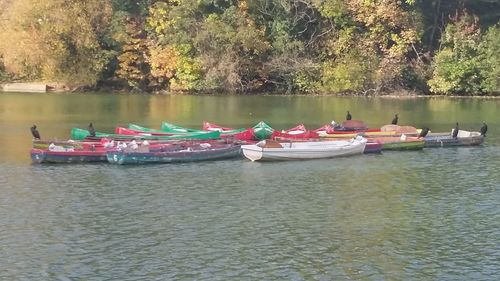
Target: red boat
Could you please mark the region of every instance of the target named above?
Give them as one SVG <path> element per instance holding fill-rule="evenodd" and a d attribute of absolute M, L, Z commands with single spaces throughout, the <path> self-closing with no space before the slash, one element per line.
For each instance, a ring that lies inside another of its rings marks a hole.
<path fill-rule="evenodd" d="M 100 162 L 106 162 L 106 151 L 103 147 L 97 148 L 93 150 L 78 150 L 62 148 L 61 146 L 57 146 L 62 149 L 57 150 L 53 150 L 53 148 L 47 149 L 31 149 L 30 153 L 33 163 L 77 163 Z"/>
<path fill-rule="evenodd" d="M 234 138 L 235 140 L 250 141 L 254 140 L 255 138 L 252 128 L 244 129 L 238 129 L 227 127 L 220 126 L 215 124 L 204 121 L 203 123 L 202 130 L 207 131 L 219 131 L 221 134 L 221 138 Z"/>
<path fill-rule="evenodd" d="M 275 130 L 272 135 L 272 138 L 277 139 L 275 138 L 286 139 L 310 139 L 319 138 L 319 134 L 315 131 L 307 130 L 305 126 L 301 124 L 287 130 L 279 131 Z"/>

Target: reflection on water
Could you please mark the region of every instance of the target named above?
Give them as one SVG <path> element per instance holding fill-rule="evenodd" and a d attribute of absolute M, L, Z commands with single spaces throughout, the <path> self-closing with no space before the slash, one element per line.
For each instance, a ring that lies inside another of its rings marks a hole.
<path fill-rule="evenodd" d="M 500 212 L 498 205 L 500 194 L 498 123 L 495 119 L 496 100 L 398 100 L 319 97 L 212 97 L 174 96 L 22 95 L 0 94 L 0 141 L 4 144 L 0 150 L 0 280 L 368 280 L 498 280 L 500 276 Z M 27 153 L 30 141 L 29 126 L 35 119 L 43 135 L 64 137 L 72 126 L 85 127 L 90 120 L 104 130 L 110 130 L 117 123 L 134 122 L 157 128 L 162 120 L 198 127 L 203 119 L 231 126 L 247 126 L 262 119 L 277 127 L 286 128 L 302 121 L 311 126 L 342 118 L 347 107 L 357 118 L 369 120 L 370 125 L 383 124 L 397 111 L 404 123 L 429 124 L 432 128 L 447 129 L 454 120 L 472 128 L 484 119 L 489 122 L 491 132 L 484 146 L 471 148 L 429 149 L 420 151 L 285 163 L 254 163 L 240 159 L 212 162 L 124 167 L 107 165 L 30 165 Z"/>

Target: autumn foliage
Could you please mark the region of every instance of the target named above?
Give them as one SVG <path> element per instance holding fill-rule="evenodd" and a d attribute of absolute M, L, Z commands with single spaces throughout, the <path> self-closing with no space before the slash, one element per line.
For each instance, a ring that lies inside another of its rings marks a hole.
<path fill-rule="evenodd" d="M 471 95 L 495 94 L 500 92 L 498 47 L 500 43 L 498 10 L 500 3 L 484 0 L 473 1 L 415 0 L 254 0 L 227 1 L 189 0 L 15 0 L 0 0 L 0 80 L 39 81 L 61 82 L 73 88 L 110 84 L 140 91 L 158 91 L 251 93 L 249 92 L 385 94 L 404 90 L 419 93 Z"/>

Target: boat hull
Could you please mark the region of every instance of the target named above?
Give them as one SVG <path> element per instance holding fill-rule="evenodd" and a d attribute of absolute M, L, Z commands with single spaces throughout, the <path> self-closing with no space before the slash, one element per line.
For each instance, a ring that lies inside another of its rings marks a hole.
<path fill-rule="evenodd" d="M 425 147 L 440 147 L 463 146 L 470 146 L 479 145 L 484 142 L 484 136 L 474 136 L 468 137 L 454 138 L 448 135 L 449 136 L 433 136 L 425 137 Z"/>
<path fill-rule="evenodd" d="M 71 151 L 73 152 L 65 151 L 53 151 L 37 149 L 31 149 L 31 158 L 33 162 L 38 164 L 47 163 L 81 163 L 102 162 L 107 162 L 106 153 L 104 150 L 96 151 Z"/>
<path fill-rule="evenodd" d="M 386 142 L 382 144 L 382 150 L 395 150 L 399 151 L 412 150 L 421 150 L 425 147 L 425 142 L 422 140 L 418 141 L 411 141 L 391 142 Z"/>
<path fill-rule="evenodd" d="M 241 156 L 241 152 L 240 145 L 229 144 L 209 149 L 194 149 L 192 150 L 188 149 L 169 151 L 141 152 L 113 150 L 109 150 L 106 154 L 107 161 L 114 164 L 121 164 L 119 165 L 130 164 L 167 163 L 192 162 L 225 159 Z"/>
<path fill-rule="evenodd" d="M 297 142 L 279 143 L 281 147 L 262 147 L 258 145 L 242 145 L 242 151 L 245 157 L 252 161 L 268 161 L 291 160 L 299 160 L 316 159 L 338 157 L 358 154 L 362 154 L 366 145 L 366 139 L 359 141 L 337 141 L 315 142 Z"/>
<path fill-rule="evenodd" d="M 365 145 L 364 153 L 367 154 L 377 153 L 381 153 L 383 146 L 381 143 L 377 142 L 367 142 L 366 147 Z"/>

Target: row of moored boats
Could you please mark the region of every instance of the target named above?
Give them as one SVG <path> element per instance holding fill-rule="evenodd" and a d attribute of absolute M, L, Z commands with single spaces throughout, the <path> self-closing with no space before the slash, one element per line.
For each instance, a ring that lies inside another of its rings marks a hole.
<path fill-rule="evenodd" d="M 72 128 L 70 139 L 65 141 L 49 140 L 41 140 L 35 125 L 32 129 L 34 138 L 31 156 L 34 163 L 64 163 L 105 162 L 121 164 L 168 163 L 224 159 L 244 156 L 252 161 L 265 160 L 286 160 L 328 158 L 368 153 L 379 153 L 384 150 L 419 150 L 427 147 L 466 146 L 483 144 L 486 131 L 484 124 L 480 132 L 459 130 L 458 125 L 449 132 L 437 133 L 431 132 L 426 128 L 421 130 L 410 126 L 386 125 L 379 128 L 368 128 L 363 121 L 349 120 L 339 124 L 328 124 L 314 130 L 309 130 L 302 124 L 286 130 L 276 130 L 264 122 L 260 122 L 253 127 L 239 129 L 220 126 L 205 121 L 201 129 L 186 128 L 165 122 L 161 124 L 160 129 L 153 129 L 131 124 L 126 127 L 116 127 L 113 133 L 96 132 L 91 122 L 88 130 Z"/>

